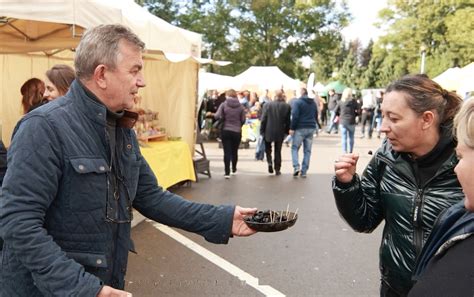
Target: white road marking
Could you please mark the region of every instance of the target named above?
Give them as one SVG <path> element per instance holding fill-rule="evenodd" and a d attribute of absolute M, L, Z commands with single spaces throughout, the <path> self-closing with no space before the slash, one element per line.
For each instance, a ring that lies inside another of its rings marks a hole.
<path fill-rule="evenodd" d="M 167 226 L 150 220 L 146 220 L 149 222 L 157 229 L 169 236 L 183 245 L 229 273 L 235 276 L 260 292 L 266 296 L 277 297 L 281 297 L 285 296 L 284 294 L 270 286 L 263 285 L 259 285 L 258 278 L 255 277 L 246 272 L 219 256 L 196 243 Z"/>

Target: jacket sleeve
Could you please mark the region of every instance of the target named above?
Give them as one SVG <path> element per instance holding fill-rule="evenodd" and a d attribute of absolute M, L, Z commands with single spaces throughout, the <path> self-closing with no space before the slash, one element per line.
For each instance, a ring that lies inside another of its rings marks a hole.
<path fill-rule="evenodd" d="M 9 167 L 6 174 L 0 199 L 1 210 L 0 215 L 0 230 L 5 243 L 21 263 L 31 274 L 38 288 L 44 296 L 96 296 L 102 286 L 101 281 L 95 276 L 86 272 L 82 265 L 67 257 L 65 253 L 54 241 L 44 226 L 45 217 L 56 197 L 62 174 L 63 158 L 60 142 L 49 123 L 44 117 L 35 115 L 23 120 L 17 127 L 8 155 L 8 161 Z"/>
<path fill-rule="evenodd" d="M 347 184 L 343 184 L 337 181 L 336 176 L 333 177 L 332 186 L 337 208 L 340 214 L 343 218 L 355 231 L 369 233 L 373 231 L 381 222 L 384 218 L 383 204 L 380 197 L 379 188 L 380 178 L 377 177 L 379 172 L 375 156 L 368 165 L 361 178 L 356 174 L 351 182 Z"/>
<path fill-rule="evenodd" d="M 218 120 L 222 118 L 223 118 L 223 110 L 225 102 L 221 104 L 220 105 L 217 111 L 214 116 L 215 119 Z"/>
<path fill-rule="evenodd" d="M 300 107 L 297 101 L 293 104 L 293 108 L 291 108 L 291 117 L 290 130 L 296 130 L 296 127 L 299 120 L 299 109 Z"/>
<path fill-rule="evenodd" d="M 214 243 L 227 243 L 231 235 L 232 229 L 234 206 L 217 206 L 206 204 L 202 204 L 189 201 L 160 187 L 154 174 L 143 156 L 140 156 L 140 171 L 137 194 L 133 202 L 133 207 L 146 217 L 155 221 L 163 224 L 199 234 L 204 237 L 207 241 Z"/>
<path fill-rule="evenodd" d="M 268 118 L 268 106 L 266 103 L 263 107 L 261 121 L 260 130 L 260 134 L 263 136 L 265 134 L 266 126 Z"/>
<path fill-rule="evenodd" d="M 283 131 L 287 134 L 289 134 L 289 131 L 291 123 L 291 107 L 288 105 L 287 111 L 285 116 L 285 120 L 284 127 L 285 131 Z"/>

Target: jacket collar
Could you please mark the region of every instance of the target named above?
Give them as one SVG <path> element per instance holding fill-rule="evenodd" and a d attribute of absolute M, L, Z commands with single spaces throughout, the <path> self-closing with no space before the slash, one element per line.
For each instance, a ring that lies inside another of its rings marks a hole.
<path fill-rule="evenodd" d="M 84 115 L 92 121 L 102 126 L 106 126 L 107 109 L 105 105 L 89 90 L 77 79 L 71 84 L 70 91 L 74 98 L 73 102 L 79 109 Z M 117 126 L 125 128 L 132 128 L 136 122 L 138 118 L 138 114 L 130 111 L 125 110 L 123 116 L 117 120 Z"/>

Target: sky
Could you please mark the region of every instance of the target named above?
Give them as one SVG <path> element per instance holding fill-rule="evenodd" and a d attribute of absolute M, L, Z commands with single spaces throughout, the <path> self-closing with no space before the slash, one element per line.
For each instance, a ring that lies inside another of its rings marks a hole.
<path fill-rule="evenodd" d="M 358 38 L 361 40 L 362 44 L 367 45 L 371 38 L 375 41 L 383 33 L 375 27 L 373 25 L 377 20 L 378 11 L 386 7 L 386 0 L 347 0 L 348 6 L 353 18 L 349 26 L 343 29 L 342 33 L 346 40 L 349 41 Z"/>

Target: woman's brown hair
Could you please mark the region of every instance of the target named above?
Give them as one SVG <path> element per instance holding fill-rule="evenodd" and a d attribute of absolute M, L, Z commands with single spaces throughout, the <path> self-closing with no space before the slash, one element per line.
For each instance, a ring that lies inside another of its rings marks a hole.
<path fill-rule="evenodd" d="M 22 96 L 22 100 L 23 112 L 25 114 L 30 111 L 32 107 L 41 103 L 43 99 L 43 95 L 45 91 L 45 85 L 43 81 L 37 78 L 32 78 L 28 80 L 21 86 L 20 91 Z"/>
<path fill-rule="evenodd" d="M 439 125 L 451 124 L 462 103 L 461 98 L 456 93 L 445 90 L 438 84 L 424 75 L 407 75 L 393 82 L 387 87 L 386 92 L 387 93 L 394 91 L 406 93 L 407 97 L 407 103 L 410 108 L 418 114 L 421 114 L 426 111 L 435 110 L 439 117 Z"/>
<path fill-rule="evenodd" d="M 57 89 L 60 96 L 62 96 L 66 94 L 70 86 L 75 78 L 75 72 L 73 68 L 67 65 L 63 64 L 57 64 L 50 69 L 46 71 L 46 76 Z"/>
<path fill-rule="evenodd" d="M 226 97 L 230 97 L 235 98 L 237 97 L 237 93 L 234 89 L 230 89 L 225 92 L 226 96 Z"/>

